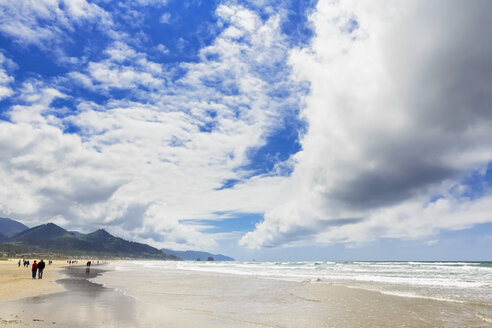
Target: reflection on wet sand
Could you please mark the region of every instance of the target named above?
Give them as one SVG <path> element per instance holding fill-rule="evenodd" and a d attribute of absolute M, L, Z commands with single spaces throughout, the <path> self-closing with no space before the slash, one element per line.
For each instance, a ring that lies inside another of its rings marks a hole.
<path fill-rule="evenodd" d="M 197 272 L 140 269 L 134 273 L 122 264 L 123 270 L 105 271 L 99 267 L 95 268 L 75 267 L 67 268 L 67 277 L 58 281 L 66 288 L 65 292 L 2 303 L 0 307 L 0 326 L 18 327 L 113 327 L 232 328 L 273 327 L 277 328 L 368 327 L 490 327 L 488 308 L 471 304 L 462 304 L 387 295 L 377 292 L 313 281 L 296 282 Z"/>
<path fill-rule="evenodd" d="M 110 327 L 139 327 L 135 313 L 135 300 L 109 288 L 105 288 L 100 284 L 90 282 L 87 278 L 94 278 L 103 271 L 98 269 L 86 270 L 85 268 L 71 267 L 66 271 L 67 277 L 58 281 L 66 288 L 65 292 L 29 298 L 23 300 L 13 301 L 3 303 L 0 309 L 0 318 L 4 321 L 15 320 L 23 326 L 32 324 L 38 327 L 58 325 L 62 327 L 96 327 L 103 323 Z M 15 322 L 9 322 L 11 326 Z"/>

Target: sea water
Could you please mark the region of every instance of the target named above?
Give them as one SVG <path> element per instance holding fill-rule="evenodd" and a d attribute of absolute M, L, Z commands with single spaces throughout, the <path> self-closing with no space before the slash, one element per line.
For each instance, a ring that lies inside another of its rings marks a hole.
<path fill-rule="evenodd" d="M 140 316 L 144 322 L 159 322 L 173 314 L 185 313 L 183 317 L 191 320 L 193 315 L 205 316 L 214 320 L 226 320 L 225 327 L 373 327 L 492 327 L 492 263 L 468 262 L 212 262 L 154 261 L 111 262 L 107 271 L 92 281 L 118 291 L 136 300 L 136 304 L 145 304 Z M 202 327 L 218 327 L 213 324 Z M 161 315 L 166 309 L 168 314 Z"/>
<path fill-rule="evenodd" d="M 178 270 L 259 277 L 269 279 L 293 281 L 317 281 L 376 291 L 386 294 L 414 298 L 425 298 L 450 302 L 465 303 L 476 303 L 492 307 L 492 262 L 211 262 L 195 262 L 185 261 L 181 262 L 161 261 L 136 261 L 125 263 L 117 263 L 113 265 L 115 270 L 145 271 Z"/>

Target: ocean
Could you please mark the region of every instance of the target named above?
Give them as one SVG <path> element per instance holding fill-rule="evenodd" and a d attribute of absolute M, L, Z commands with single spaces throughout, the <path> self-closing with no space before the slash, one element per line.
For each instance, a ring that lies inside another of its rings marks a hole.
<path fill-rule="evenodd" d="M 453 302 L 473 302 L 486 304 L 492 307 L 492 262 L 203 262 L 192 262 L 134 261 L 130 262 L 111 264 L 116 271 L 144 271 L 178 270 L 247 276 L 290 281 L 318 281 L 381 292 L 387 294 L 405 297 L 424 298 Z"/>
<path fill-rule="evenodd" d="M 110 263 L 105 267 L 109 270 L 91 281 L 123 293 L 148 306 L 157 305 L 180 312 L 206 314 L 214 318 L 230 320 L 245 328 L 247 324 L 277 327 L 397 327 L 492 327 L 492 263 L 488 262 L 285 262 L 211 262 L 130 261 Z"/>

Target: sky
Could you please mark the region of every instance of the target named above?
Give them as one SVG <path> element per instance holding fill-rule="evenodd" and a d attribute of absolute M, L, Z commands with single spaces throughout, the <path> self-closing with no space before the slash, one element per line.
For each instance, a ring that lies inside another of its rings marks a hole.
<path fill-rule="evenodd" d="M 491 1 L 389 1 L 151 0 L 114 1 L 110 0 L 0 0 L 0 216 L 15 219 L 31 227 L 48 222 L 85 233 L 102 227 L 117 236 L 161 248 L 203 250 L 249 260 L 492 260 L 492 42 Z"/>

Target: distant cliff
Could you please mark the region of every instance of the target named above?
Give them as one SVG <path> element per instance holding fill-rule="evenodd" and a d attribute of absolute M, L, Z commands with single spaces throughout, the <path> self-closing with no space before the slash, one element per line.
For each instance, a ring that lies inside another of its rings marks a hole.
<path fill-rule="evenodd" d="M 235 261 L 235 259 L 221 254 L 213 254 L 206 252 L 189 250 L 185 251 L 176 251 L 169 249 L 162 249 L 162 251 L 168 254 L 174 255 L 184 260 L 190 261 L 194 261 L 198 260 L 203 261 L 207 261 L 209 258 L 213 258 L 214 261 Z"/>

